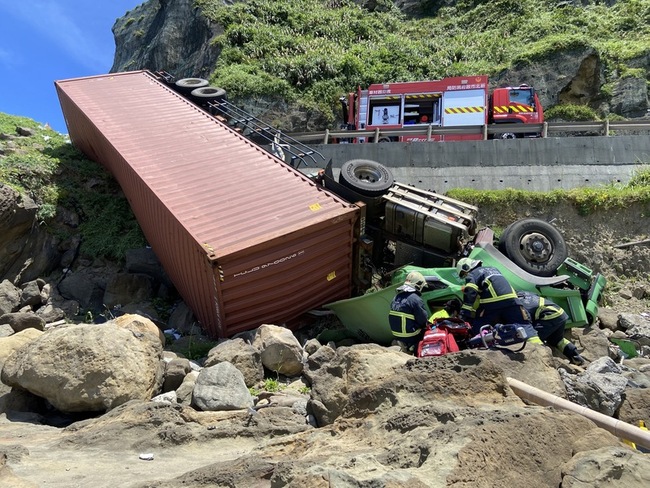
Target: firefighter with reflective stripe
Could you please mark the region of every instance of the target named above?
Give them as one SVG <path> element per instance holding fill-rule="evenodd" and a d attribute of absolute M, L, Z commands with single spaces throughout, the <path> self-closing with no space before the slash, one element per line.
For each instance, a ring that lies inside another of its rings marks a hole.
<path fill-rule="evenodd" d="M 576 346 L 564 337 L 564 332 L 566 323 L 569 317 L 563 308 L 548 299 L 526 291 L 519 291 L 517 294 L 523 307 L 527 310 L 531 317 L 534 327 L 537 331 L 540 338 L 548 347 L 555 347 L 574 364 L 581 365 L 585 363 L 584 359 L 579 353 Z"/>
<path fill-rule="evenodd" d="M 426 281 L 424 277 L 421 273 L 415 271 L 409 273 L 406 278 L 404 285 L 397 288 L 397 293 L 392 301 L 389 316 L 389 322 L 395 342 L 394 342 L 408 350 L 415 349 L 422 338 L 426 329 L 428 313 L 421 295 L 421 291 L 426 285 Z"/>
<path fill-rule="evenodd" d="M 472 335 L 478 334 L 482 326 L 490 324 L 517 324 L 525 329 L 528 338 L 527 341 L 533 343 L 542 343 L 532 325 L 530 316 L 526 310 L 522 307 L 515 291 L 507 280 L 496 267 L 483 267 L 481 261 L 468 258 L 461 258 L 457 264 L 457 270 L 460 277 L 465 279 L 463 304 L 460 313 L 460 317 L 472 325 Z"/>

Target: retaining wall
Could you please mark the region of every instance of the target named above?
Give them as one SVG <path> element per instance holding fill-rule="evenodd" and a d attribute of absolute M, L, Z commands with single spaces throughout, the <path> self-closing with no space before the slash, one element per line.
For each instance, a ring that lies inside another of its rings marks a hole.
<path fill-rule="evenodd" d="M 556 137 L 552 138 L 431 143 L 383 143 L 311 145 L 314 149 L 322 154 L 328 162 L 331 157 L 334 169 L 339 169 L 345 161 L 358 158 L 375 160 L 391 168 L 397 181 L 445 193 L 449 188 L 466 187 L 481 189 L 497 189 L 510 188 L 543 191 L 628 182 L 636 167 L 650 163 L 650 135 L 635 136 L 614 136 Z"/>

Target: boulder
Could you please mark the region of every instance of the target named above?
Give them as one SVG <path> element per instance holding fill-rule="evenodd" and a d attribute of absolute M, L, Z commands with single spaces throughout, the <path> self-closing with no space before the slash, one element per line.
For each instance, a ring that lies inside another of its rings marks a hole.
<path fill-rule="evenodd" d="M 622 402 L 622 396 L 628 381 L 622 374 L 621 368 L 609 357 L 601 357 L 589 365 L 584 373 L 577 375 L 569 375 L 562 371 L 560 373 L 563 377 L 567 390 L 567 398 L 573 402 L 612 417 Z"/>
<path fill-rule="evenodd" d="M 530 347 L 519 353 L 509 353 L 498 351 L 470 350 L 438 357 L 418 359 L 398 351 L 373 344 L 361 344 L 348 347 L 341 347 L 334 350 L 324 345 L 308 358 L 305 375 L 311 384 L 310 408 L 320 426 L 331 424 L 339 417 L 352 415 L 361 417 L 388 409 L 408 405 L 414 408 L 422 407 L 442 395 L 449 401 L 476 406 L 483 403 L 494 405 L 506 402 L 519 401 L 514 394 L 509 394 L 499 385 L 507 375 L 536 386 L 550 393 L 564 395 L 564 387 L 556 370 L 550 349 L 542 346 Z"/>
<path fill-rule="evenodd" d="M 154 322 L 147 318 L 136 314 L 125 314 L 110 321 L 118 327 L 127 329 L 137 334 L 143 334 L 148 338 L 153 341 L 161 347 L 165 345 L 165 338 L 164 333 Z"/>
<path fill-rule="evenodd" d="M 40 337 L 44 333 L 34 328 L 29 328 L 22 331 L 18 332 L 6 337 L 0 337 L 0 371 L 2 370 L 5 362 L 10 355 L 24 345 Z"/>
<path fill-rule="evenodd" d="M 192 402 L 192 395 L 196 381 L 199 375 L 199 371 L 192 371 L 186 375 L 181 384 L 176 390 L 177 398 L 177 402 L 185 406 L 190 406 Z"/>
<path fill-rule="evenodd" d="M 42 331 L 45 329 L 45 320 L 40 316 L 39 316 L 34 313 L 14 312 L 16 313 L 8 313 L 0 316 L 0 324 L 9 324 L 16 333 L 29 328 L 33 328 Z"/>
<path fill-rule="evenodd" d="M 160 371 L 161 344 L 148 338 L 143 334 L 109 323 L 100 325 L 78 324 L 53 328 L 19 349 L 6 360 L 2 373 L 2 381 L 8 385 L 22 388 L 47 399 L 54 407 L 63 412 L 88 412 L 109 410 L 130 400 L 148 400 L 155 394 Z"/>
<path fill-rule="evenodd" d="M 7 280 L 3 280 L 0 284 L 0 315 L 2 315 L 16 311 L 20 306 L 20 300 L 21 294 L 20 290 Z"/>
<path fill-rule="evenodd" d="M 650 425 L 650 389 L 646 388 L 627 388 L 625 392 L 623 400 L 617 413 L 617 418 L 630 424 L 638 426 L 640 421 L 644 421 L 646 425 Z"/>
<path fill-rule="evenodd" d="M 610 343 L 604 331 L 596 326 L 587 326 L 582 328 L 571 328 L 568 334 L 570 340 L 576 344 L 581 355 L 586 359 L 591 361 L 604 356 L 608 356 Z"/>
<path fill-rule="evenodd" d="M 297 376 L 301 374 L 303 370 L 303 351 L 301 345 L 290 330 L 279 326 L 268 324 L 264 324 L 257 329 L 253 340 L 252 345 L 261 352 L 261 358 L 263 366 L 272 371 L 290 377 Z"/>
<path fill-rule="evenodd" d="M 194 386 L 192 397 L 192 405 L 203 411 L 213 411 L 247 409 L 253 407 L 253 399 L 245 383 L 242 373 L 234 366 L 227 362 L 223 362 L 201 370 Z"/>
<path fill-rule="evenodd" d="M 260 351 L 250 344 L 239 338 L 223 341 L 209 351 L 203 366 L 209 367 L 222 362 L 228 362 L 234 365 L 243 375 L 247 386 L 251 387 L 257 384 L 264 379 L 264 368 L 262 363 Z"/>
<path fill-rule="evenodd" d="M 40 280 L 32 280 L 22 285 L 21 298 L 21 307 L 28 306 L 34 308 L 38 308 L 43 302 L 41 294 L 41 289 L 44 283 Z"/>
<path fill-rule="evenodd" d="M 27 238 L 34 223 L 38 207 L 34 201 L 27 196 L 21 196 L 16 191 L 5 185 L 0 185 L 0 276 L 4 276 L 20 257 L 22 251 L 25 247 Z"/>
<path fill-rule="evenodd" d="M 175 329 L 182 335 L 194 335 L 198 332 L 194 330 L 198 328 L 194 314 L 184 302 L 180 302 L 173 310 L 168 321 L 168 326 L 173 329 Z"/>
<path fill-rule="evenodd" d="M 103 304 L 110 308 L 119 305 L 135 302 L 141 302 L 150 299 L 154 296 L 154 282 L 153 278 L 144 274 L 118 273 L 109 280 L 107 284 L 103 299 Z"/>
<path fill-rule="evenodd" d="M 610 446 L 591 451 L 584 451 L 577 454 L 562 467 L 562 488 L 602 487 L 609 486 L 619 486 L 629 488 L 644 488 L 650 485 L 650 458 L 642 454 L 623 447 Z"/>
<path fill-rule="evenodd" d="M 177 390 L 180 387 L 188 373 L 192 370 L 189 359 L 177 357 L 166 363 L 165 370 L 163 388 L 163 392 L 168 392 Z"/>

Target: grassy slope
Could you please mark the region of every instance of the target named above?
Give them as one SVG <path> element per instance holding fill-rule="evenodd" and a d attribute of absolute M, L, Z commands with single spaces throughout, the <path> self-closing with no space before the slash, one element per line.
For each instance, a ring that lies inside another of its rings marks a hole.
<path fill-rule="evenodd" d="M 0 184 L 6 184 L 22 194 L 30 196 L 39 206 L 38 217 L 42 225 L 48 225 L 51 231 L 65 240 L 70 229 L 56 224 L 56 218 L 59 207 L 74 210 L 80 219 L 79 230 L 82 236 L 82 252 L 91 257 L 104 257 L 122 261 L 127 249 L 143 247 L 145 240 L 126 200 L 120 193 L 117 183 L 101 166 L 87 159 L 68 142 L 67 137 L 24 117 L 18 117 L 0 113 L 0 134 L 11 135 L 11 139 L 2 142 L 4 147 L 13 149 L 0 159 Z M 17 127 L 29 129 L 31 136 L 17 136 Z"/>
<path fill-rule="evenodd" d="M 629 69 L 625 62 L 650 52 L 650 0 L 619 0 L 610 8 L 600 2 L 586 7 L 558 6 L 560 2 L 527 0 L 459 1 L 455 7 L 440 8 L 435 14 L 417 19 L 407 18 L 388 0 L 377 2 L 378 8 L 372 13 L 351 1 L 293 0 L 251 0 L 224 6 L 222 0 L 195 0 L 207 17 L 225 27 L 225 32 L 214 40 L 222 50 L 213 77 L 214 83 L 227 89 L 232 96 L 278 95 L 321 110 L 324 114 L 333 114 L 339 96 L 359 85 L 364 86 L 377 81 L 402 81 L 472 74 L 494 74 L 517 63 L 525 63 L 551 56 L 555 52 L 588 46 L 599 52 L 607 71 L 618 76 L 648 76 L 645 69 Z"/>

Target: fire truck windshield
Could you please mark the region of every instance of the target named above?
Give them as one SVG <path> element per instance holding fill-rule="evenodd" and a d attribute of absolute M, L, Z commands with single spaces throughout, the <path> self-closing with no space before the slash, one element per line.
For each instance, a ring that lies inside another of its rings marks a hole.
<path fill-rule="evenodd" d="M 534 101 L 533 92 L 532 94 L 532 89 L 514 89 L 509 91 L 509 95 L 510 103 L 518 103 L 526 105 L 533 105 Z"/>

